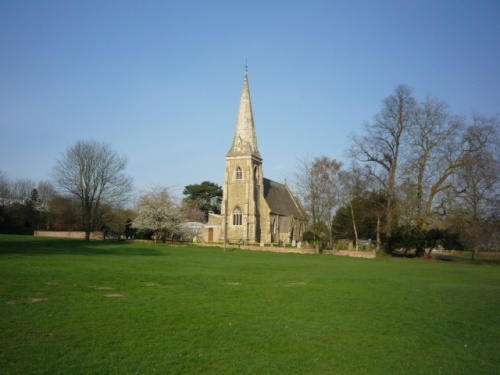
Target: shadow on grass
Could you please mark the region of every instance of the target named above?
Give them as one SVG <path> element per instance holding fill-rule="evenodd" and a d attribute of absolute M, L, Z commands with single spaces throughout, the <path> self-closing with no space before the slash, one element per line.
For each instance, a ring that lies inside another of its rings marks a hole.
<path fill-rule="evenodd" d="M 465 264 L 478 265 L 500 265 L 500 256 L 496 255 L 490 255 L 480 254 L 476 255 L 474 259 L 472 259 L 470 252 L 465 251 L 461 254 L 455 255 L 448 255 L 433 253 L 429 256 L 419 257 L 413 252 L 406 253 L 394 253 L 390 255 L 393 258 L 420 259 L 418 260 L 428 261 L 445 262 Z"/>
<path fill-rule="evenodd" d="M 446 262 L 455 262 L 463 264 L 480 265 L 500 265 L 500 259 L 496 256 L 477 256 L 473 260 L 469 254 L 465 254 L 460 256 L 442 255 L 437 255 L 432 258 L 434 260 Z"/>
<path fill-rule="evenodd" d="M 28 236 L 0 235 L 0 256 L 9 254 L 28 255 L 44 255 L 63 254 L 86 255 L 108 255 L 131 256 L 156 256 L 165 255 L 165 246 L 157 245 L 132 243 L 123 241 L 93 241 L 87 242 L 82 240 L 49 238 Z"/>

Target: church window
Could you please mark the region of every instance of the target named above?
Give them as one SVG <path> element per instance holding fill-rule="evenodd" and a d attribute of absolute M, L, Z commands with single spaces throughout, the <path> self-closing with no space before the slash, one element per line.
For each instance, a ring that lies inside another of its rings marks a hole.
<path fill-rule="evenodd" d="M 237 180 L 241 180 L 242 178 L 242 169 L 238 166 L 236 169 L 236 171 L 235 176 Z"/>
<path fill-rule="evenodd" d="M 233 211 L 233 225 L 242 225 L 242 213 L 240 209 L 239 208 L 235 208 Z"/>

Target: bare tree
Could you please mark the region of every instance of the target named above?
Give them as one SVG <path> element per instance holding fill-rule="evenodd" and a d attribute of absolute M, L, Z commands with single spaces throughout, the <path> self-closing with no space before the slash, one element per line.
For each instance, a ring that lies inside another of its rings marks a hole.
<path fill-rule="evenodd" d="M 4 199 L 9 197 L 10 193 L 10 187 L 9 180 L 6 176 L 5 174 L 1 169 L 0 171 L 0 199 Z"/>
<path fill-rule="evenodd" d="M 61 191 L 68 194 L 76 200 L 81 210 L 82 225 L 85 232 L 85 240 L 89 241 L 91 232 L 101 225 L 101 205 L 105 203 L 112 206 L 124 203 L 132 191 L 132 179 L 123 173 L 127 163 L 126 158 L 120 156 L 107 144 L 94 141 L 78 141 L 75 145 L 69 148 L 57 162 L 53 170 L 54 181 Z"/>
<path fill-rule="evenodd" d="M 295 185 L 311 221 L 312 230 L 316 238 L 326 235 L 331 246 L 333 242 L 332 229 L 333 218 L 336 210 L 340 204 L 340 185 L 339 174 L 341 170 L 342 164 L 335 160 L 324 156 L 314 158 L 312 161 L 300 161 L 300 165 L 295 176 Z"/>
<path fill-rule="evenodd" d="M 52 183 L 49 181 L 41 180 L 37 185 L 37 189 L 39 196 L 39 200 L 42 205 L 48 205 L 52 199 L 53 199 L 56 194 L 56 190 Z"/>
<path fill-rule="evenodd" d="M 26 200 L 30 198 L 34 189 L 36 185 L 32 180 L 28 179 L 17 179 L 12 181 L 10 185 L 10 192 L 11 198 L 16 199 L 22 201 Z"/>
<path fill-rule="evenodd" d="M 416 106 L 413 114 L 414 122 L 413 126 L 408 129 L 407 160 L 403 174 L 405 178 L 404 195 L 405 208 L 404 215 L 419 231 L 424 232 L 428 229 L 431 220 L 439 206 L 436 202 L 436 198 L 452 188 L 451 177 L 456 170 L 464 161 L 464 157 L 473 150 L 460 141 L 460 137 L 465 127 L 463 119 L 451 116 L 448 112 L 447 104 L 434 98 L 428 97 L 426 101 Z"/>
<path fill-rule="evenodd" d="M 500 146 L 498 130 L 500 124 L 497 118 L 488 118 L 483 116 L 475 115 L 473 119 L 473 123 L 467 130 L 462 142 L 469 151 L 464 156 L 455 176 L 455 184 L 456 200 L 452 215 L 459 225 L 462 235 L 472 247 L 472 259 L 482 247 L 487 247 L 488 239 L 498 236 L 497 230 L 500 219 L 498 213 L 500 206 Z"/>
<path fill-rule="evenodd" d="M 359 165 L 353 162 L 348 170 L 341 171 L 339 174 L 340 189 L 339 190 L 339 199 L 341 204 L 349 207 L 351 218 L 354 236 L 355 250 L 357 251 L 359 247 L 358 229 L 357 224 L 357 219 L 361 214 L 356 212 L 353 202 L 355 199 L 363 196 L 367 185 L 367 180 L 369 177 Z"/>
<path fill-rule="evenodd" d="M 207 212 L 203 211 L 196 207 L 194 207 L 188 204 L 183 200 L 181 207 L 182 216 L 187 220 L 190 221 L 198 222 L 202 222 L 202 223 L 207 221 Z"/>
<path fill-rule="evenodd" d="M 138 203 L 137 210 L 138 216 L 132 223 L 132 228 L 136 228 L 140 231 L 149 231 L 153 232 L 155 242 L 160 238 L 171 238 L 176 235 L 181 233 L 181 224 L 183 220 L 182 212 L 180 206 L 172 194 L 169 187 L 160 186 L 152 188 L 141 195 Z"/>
<path fill-rule="evenodd" d="M 400 159 L 402 155 L 402 147 L 404 143 L 404 136 L 413 123 L 413 114 L 416 102 L 409 88 L 404 85 L 400 85 L 395 88 L 394 94 L 384 99 L 381 111 L 374 117 L 373 122 L 365 125 L 365 135 L 352 137 L 353 145 L 348 154 L 351 158 L 367 164 L 370 174 L 379 184 L 386 196 L 385 216 L 386 220 L 384 231 L 386 236 L 390 237 L 396 218 L 396 193 Z"/>

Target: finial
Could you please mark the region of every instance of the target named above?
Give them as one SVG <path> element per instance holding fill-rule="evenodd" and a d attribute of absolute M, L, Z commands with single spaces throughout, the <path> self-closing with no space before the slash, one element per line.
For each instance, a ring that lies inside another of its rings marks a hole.
<path fill-rule="evenodd" d="M 245 67 L 244 65 L 245 69 L 245 73 L 246 75 L 248 71 L 247 58 L 245 61 Z"/>

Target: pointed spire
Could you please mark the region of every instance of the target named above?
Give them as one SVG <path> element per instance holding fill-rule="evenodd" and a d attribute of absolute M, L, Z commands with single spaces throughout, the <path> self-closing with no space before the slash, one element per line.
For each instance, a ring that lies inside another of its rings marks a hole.
<path fill-rule="evenodd" d="M 228 156 L 254 156 L 260 159 L 261 158 L 257 145 L 257 139 L 255 131 L 252 109 L 249 89 L 247 68 L 245 65 L 245 74 L 242 92 L 240 101 L 238 114 L 234 136 L 232 145 L 227 155 Z"/>

